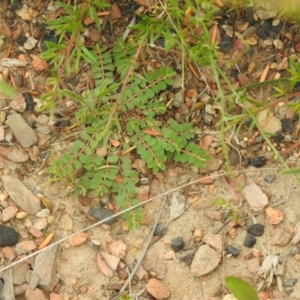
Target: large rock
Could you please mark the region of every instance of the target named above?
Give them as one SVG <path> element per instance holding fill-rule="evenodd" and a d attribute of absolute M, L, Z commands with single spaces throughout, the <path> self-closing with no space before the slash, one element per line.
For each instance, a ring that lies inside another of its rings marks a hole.
<path fill-rule="evenodd" d="M 26 122 L 20 114 L 16 114 L 9 115 L 5 124 L 9 126 L 13 133 L 16 139 L 21 145 L 22 147 L 27 148 L 36 145 L 38 141 L 38 138 L 36 134 L 32 128 Z"/>
<path fill-rule="evenodd" d="M 37 197 L 29 190 L 27 188 L 21 181 L 13 177 L 8 175 L 5 175 L 1 177 L 2 181 L 3 181 L 5 190 L 6 190 L 10 197 L 14 200 L 16 204 L 26 212 L 30 214 L 36 214 L 41 208 L 40 201 L 38 197 Z"/>
<path fill-rule="evenodd" d="M 52 291 L 53 287 L 57 284 L 58 280 L 58 278 L 56 274 L 56 261 L 59 251 L 59 246 L 57 245 L 49 248 L 37 255 L 33 266 L 33 271 L 37 273 L 40 278 L 39 286 L 45 290 L 50 291 Z"/>
<path fill-rule="evenodd" d="M 191 266 L 191 272 L 197 276 L 200 276 L 205 275 L 213 271 L 219 264 L 221 258 L 221 254 L 216 251 L 209 246 L 208 245 L 204 245 L 200 247 L 196 253 Z"/>

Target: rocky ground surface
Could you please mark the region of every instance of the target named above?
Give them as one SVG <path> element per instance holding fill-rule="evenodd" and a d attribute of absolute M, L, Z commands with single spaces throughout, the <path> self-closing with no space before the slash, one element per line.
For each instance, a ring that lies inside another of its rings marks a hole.
<path fill-rule="evenodd" d="M 0 245 L 1 269 L 13 263 L 13 267 L 1 271 L 0 289 L 4 300 L 18 299 L 37 300 L 131 299 L 128 294 L 134 299 L 189 299 L 218 300 L 230 293 L 224 284 L 225 277 L 232 275 L 246 280 L 259 289 L 261 299 L 299 299 L 300 291 L 299 273 L 300 251 L 298 244 L 300 236 L 298 185 L 291 177 L 278 174 L 283 165 L 274 161 L 274 154 L 256 129 L 252 131 L 242 130 L 235 139 L 228 139 L 231 146 L 230 160 L 234 173 L 230 177 L 225 171 L 225 163 L 217 136 L 219 115 L 219 106 L 207 103 L 203 111 L 199 142 L 202 148 L 209 152 L 211 158 L 206 168 L 200 170 L 191 166 L 170 165 L 166 171 L 155 174 L 144 174 L 146 179 L 140 184 L 138 197 L 143 203 L 143 221 L 139 229 L 128 230 L 121 216 L 87 230 L 82 230 L 114 214 L 111 207 L 100 207 L 107 199 L 75 196 L 73 187 L 60 182 L 52 183 L 46 171 L 51 161 L 51 152 L 64 151 L 73 142 L 76 132 L 59 130 L 67 124 L 51 119 L 48 112 L 37 113 L 35 109 L 40 103 L 28 87 L 28 83 L 43 86 L 47 64 L 37 54 L 37 47 L 42 35 L 34 25 L 41 15 L 36 6 L 24 1 L 12 9 L 8 1 L 3 1 L 3 21 L 0 30 L 6 37 L 1 53 L 0 71 L 4 79 L 10 78 L 23 94 L 11 101 L 0 95 L 0 142 L 1 205 Z M 288 55 L 296 55 L 300 50 L 299 27 L 282 19 L 279 12 L 269 8 L 254 11 L 246 8 L 239 22 L 218 36 L 224 59 L 230 58 L 239 48 L 238 42 L 234 43 L 233 32 L 238 29 L 253 48 L 252 56 L 243 56 L 237 63 L 237 69 L 230 71 L 232 83 L 237 87 L 261 80 L 267 69 L 268 79 L 285 76 L 288 65 Z M 289 166 L 299 166 L 299 134 L 298 115 L 282 101 L 278 101 L 270 117 L 265 109 L 259 113 L 258 122 L 266 131 L 275 135 L 272 142 Z M 254 92 L 256 96 L 270 101 L 270 88 L 265 88 Z M 72 100 L 59 104 L 66 110 L 73 110 L 76 105 Z M 116 18 L 123 18 L 118 4 L 114 3 L 112 12 Z M 11 41 L 17 50 L 7 57 L 10 43 L 6 41 Z M 97 35 L 94 27 L 89 36 L 94 42 Z M 144 161 L 136 157 L 135 163 L 143 168 Z M 202 72 L 209 80 L 209 69 L 203 68 Z M 297 101 L 296 88 L 290 101 Z M 193 86 L 200 89 L 202 83 L 197 82 Z M 187 107 L 183 103 L 179 115 Z M 30 64 L 24 63 L 24 58 L 30 60 Z M 187 79 L 193 75 L 187 70 Z"/>

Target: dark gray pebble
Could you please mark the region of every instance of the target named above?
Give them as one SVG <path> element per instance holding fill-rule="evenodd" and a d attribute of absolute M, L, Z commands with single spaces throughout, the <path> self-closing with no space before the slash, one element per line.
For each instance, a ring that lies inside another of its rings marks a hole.
<path fill-rule="evenodd" d="M 104 220 L 105 219 L 113 216 L 114 214 L 113 212 L 107 209 L 101 208 L 90 208 L 88 213 L 93 217 L 100 220 Z M 115 221 L 115 218 L 112 218 L 108 220 L 103 223 L 110 225 Z"/>
<path fill-rule="evenodd" d="M 292 287 L 297 283 L 298 279 L 294 278 L 290 278 L 288 279 L 283 282 L 283 286 L 286 287 Z"/>
<path fill-rule="evenodd" d="M 264 180 L 269 183 L 273 183 L 274 182 L 276 178 L 276 174 L 269 174 L 265 176 Z"/>
<path fill-rule="evenodd" d="M 274 26 L 271 27 L 268 33 L 268 37 L 272 38 L 270 39 L 275 39 L 279 33 L 282 28 L 283 24 L 281 21 L 278 25 Z"/>
<path fill-rule="evenodd" d="M 239 255 L 240 251 L 239 249 L 233 246 L 229 245 L 227 249 L 227 251 L 235 257 L 237 257 Z"/>
<path fill-rule="evenodd" d="M 220 49 L 222 52 L 226 52 L 233 44 L 233 38 L 230 37 L 225 34 L 223 37 L 223 39 L 219 45 Z"/>
<path fill-rule="evenodd" d="M 187 264 L 187 265 L 191 265 L 192 262 L 195 255 L 195 254 L 199 248 L 197 247 L 195 248 L 193 248 L 186 251 L 182 254 L 180 255 L 179 260 Z"/>
<path fill-rule="evenodd" d="M 164 226 L 160 223 L 158 223 L 155 228 L 154 232 L 154 236 L 162 236 L 164 233 Z"/>
<path fill-rule="evenodd" d="M 264 21 L 264 22 L 257 31 L 256 33 L 258 37 L 259 37 L 264 40 L 268 37 L 268 34 L 272 26 L 272 23 L 273 19 L 268 19 Z"/>
<path fill-rule="evenodd" d="M 10 246 L 16 245 L 18 242 L 19 236 L 17 232 L 14 228 L 6 226 L 0 225 L 0 245 L 1 247 Z"/>
<path fill-rule="evenodd" d="M 262 141 L 264 140 L 263 136 L 259 135 L 255 138 L 255 142 L 258 143 L 264 142 Z"/>
<path fill-rule="evenodd" d="M 249 248 L 251 248 L 255 245 L 256 241 L 256 239 L 252 234 L 248 234 L 245 239 L 243 245 Z"/>
<path fill-rule="evenodd" d="M 255 21 L 253 12 L 253 8 L 251 7 L 247 7 L 245 13 L 246 20 L 250 23 L 250 25 L 256 24 L 255 23 Z"/>
<path fill-rule="evenodd" d="M 171 240 L 171 246 L 172 250 L 174 250 L 176 252 L 182 250 L 184 247 L 184 242 L 182 237 L 178 237 Z"/>
<path fill-rule="evenodd" d="M 255 236 L 262 236 L 264 232 L 264 226 L 260 224 L 253 224 L 248 227 L 247 232 Z"/>
<path fill-rule="evenodd" d="M 255 158 L 251 158 L 249 162 L 249 164 L 253 166 L 259 168 L 257 167 L 262 167 L 264 164 L 265 166 L 266 160 L 263 156 L 259 156 Z"/>
<path fill-rule="evenodd" d="M 294 131 L 295 127 L 293 123 L 293 120 L 290 118 L 282 118 L 281 121 L 283 130 L 288 131 L 286 132 L 290 132 Z"/>
<path fill-rule="evenodd" d="M 279 132 L 273 137 L 274 141 L 279 142 L 284 140 L 284 135 L 280 132 Z"/>

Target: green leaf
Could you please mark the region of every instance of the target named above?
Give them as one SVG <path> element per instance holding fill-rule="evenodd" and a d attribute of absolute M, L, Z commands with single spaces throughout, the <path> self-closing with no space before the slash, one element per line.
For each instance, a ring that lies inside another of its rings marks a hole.
<path fill-rule="evenodd" d="M 295 167 L 297 168 L 284 169 L 280 171 L 280 175 L 296 175 L 300 173 L 300 167 Z"/>
<path fill-rule="evenodd" d="M 259 300 L 258 294 L 257 293 L 255 289 L 247 282 L 237 277 L 231 276 L 230 276 L 225 279 L 225 282 L 232 294 L 239 300 Z"/>
<path fill-rule="evenodd" d="M 119 158 L 118 155 L 110 155 L 110 157 L 109 155 L 107 159 L 108 161 L 108 162 L 112 163 L 116 163 L 117 162 Z"/>

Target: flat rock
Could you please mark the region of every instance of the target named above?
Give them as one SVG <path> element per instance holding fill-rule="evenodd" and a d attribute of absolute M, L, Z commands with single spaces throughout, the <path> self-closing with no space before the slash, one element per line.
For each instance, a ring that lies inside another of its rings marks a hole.
<path fill-rule="evenodd" d="M 260 187 L 253 182 L 244 187 L 243 191 L 246 199 L 253 211 L 256 212 L 261 211 L 268 203 L 268 199 L 265 193 L 264 194 Z"/>
<path fill-rule="evenodd" d="M 2 213 L 2 221 L 5 222 L 6 222 L 13 219 L 16 215 L 18 211 L 18 208 L 14 206 L 9 206 L 3 210 Z"/>
<path fill-rule="evenodd" d="M 11 161 L 18 163 L 24 162 L 28 160 L 29 159 L 29 155 L 23 151 L 20 150 L 16 148 L 14 148 L 11 152 L 7 154 L 7 158 Z"/>
<path fill-rule="evenodd" d="M 13 114 L 8 116 L 6 121 L 5 124 L 9 126 L 13 133 L 16 139 L 21 145 L 22 147 L 27 148 L 28 148 L 37 144 L 38 140 L 38 138 L 36 134 L 33 129 L 29 126 L 20 114 Z"/>
<path fill-rule="evenodd" d="M 48 291 L 51 291 L 58 281 L 58 278 L 56 274 L 56 261 L 58 254 L 59 250 L 59 246 L 57 244 L 56 246 L 52 246 L 37 255 L 33 266 L 33 271 L 34 271 L 39 275 L 40 279 L 39 286 L 44 289 Z"/>
<path fill-rule="evenodd" d="M 7 192 L 17 205 L 21 208 L 26 212 L 30 214 L 34 214 L 38 212 L 41 208 L 40 201 L 38 197 L 37 197 L 29 190 L 27 188 L 20 180 L 13 177 L 9 175 L 5 175 L 1 178 L 4 184 L 4 187 Z"/>
<path fill-rule="evenodd" d="M 215 269 L 216 269 L 219 264 L 221 258 L 221 254 L 216 251 L 209 246 L 208 245 L 204 245 L 199 247 L 198 251 L 196 253 L 191 265 L 191 272 L 197 276 L 200 276 L 208 274 L 214 270 Z"/>
<path fill-rule="evenodd" d="M 48 218 L 38 218 L 33 225 L 33 227 L 39 230 L 42 230 L 47 227 L 48 224 L 47 219 Z"/>
<path fill-rule="evenodd" d="M 125 256 L 126 252 L 126 248 L 127 248 L 125 244 L 122 240 L 117 240 L 113 242 L 108 246 L 108 248 L 112 255 L 113 255 L 121 259 L 123 259 Z"/>
<path fill-rule="evenodd" d="M 118 258 L 115 256 L 109 254 L 102 251 L 100 252 L 106 263 L 111 269 L 115 271 L 116 270 L 118 265 L 120 261 L 120 258 Z"/>
<path fill-rule="evenodd" d="M 26 262 L 22 262 L 17 265 L 16 265 L 12 268 L 13 270 L 13 283 L 17 285 L 19 285 L 25 282 L 26 282 L 26 274 L 30 268 L 30 267 Z"/>
<path fill-rule="evenodd" d="M 170 291 L 165 285 L 155 278 L 151 278 L 148 282 L 146 286 L 148 293 L 152 295 L 155 299 L 160 300 L 166 299 L 170 297 Z"/>
<path fill-rule="evenodd" d="M 96 261 L 97 259 L 97 264 L 103 274 L 108 277 L 113 277 L 113 273 L 112 271 L 101 257 L 100 254 L 97 254 Z"/>
<path fill-rule="evenodd" d="M 257 118 L 258 123 L 262 129 L 266 132 L 271 134 L 275 134 L 281 131 L 282 131 L 282 125 L 280 120 L 276 117 L 271 115 L 268 110 L 264 110 L 259 113 L 258 114 L 258 120 Z"/>
<path fill-rule="evenodd" d="M 50 300 L 64 300 L 63 297 L 62 298 L 59 294 L 55 293 L 50 293 Z"/>
<path fill-rule="evenodd" d="M 209 233 L 205 235 L 204 235 L 202 239 L 202 241 L 213 248 L 220 253 L 222 253 L 223 245 L 223 239 L 222 235 Z"/>
<path fill-rule="evenodd" d="M 16 245 L 18 241 L 19 237 L 19 236 L 15 229 L 11 227 L 0 225 L 0 245 L 1 247 L 10 246 Z"/>
<path fill-rule="evenodd" d="M 82 232 L 74 236 L 69 239 L 69 242 L 71 246 L 78 246 L 85 243 L 86 242 L 88 238 L 88 234 L 84 232 Z"/>
<path fill-rule="evenodd" d="M 46 298 L 46 297 L 42 291 L 43 290 L 37 289 L 39 288 L 34 289 L 28 288 L 25 293 L 25 299 L 28 300 L 45 300 Z"/>
<path fill-rule="evenodd" d="M 8 246 L 2 248 L 2 252 L 3 256 L 11 261 L 12 261 L 16 258 L 16 254 L 13 248 Z"/>
<path fill-rule="evenodd" d="M 21 242 L 16 245 L 16 249 L 15 249 L 18 254 L 21 255 L 19 254 L 24 254 L 29 252 L 35 250 L 37 246 L 36 245 L 33 241 L 23 241 Z"/>

